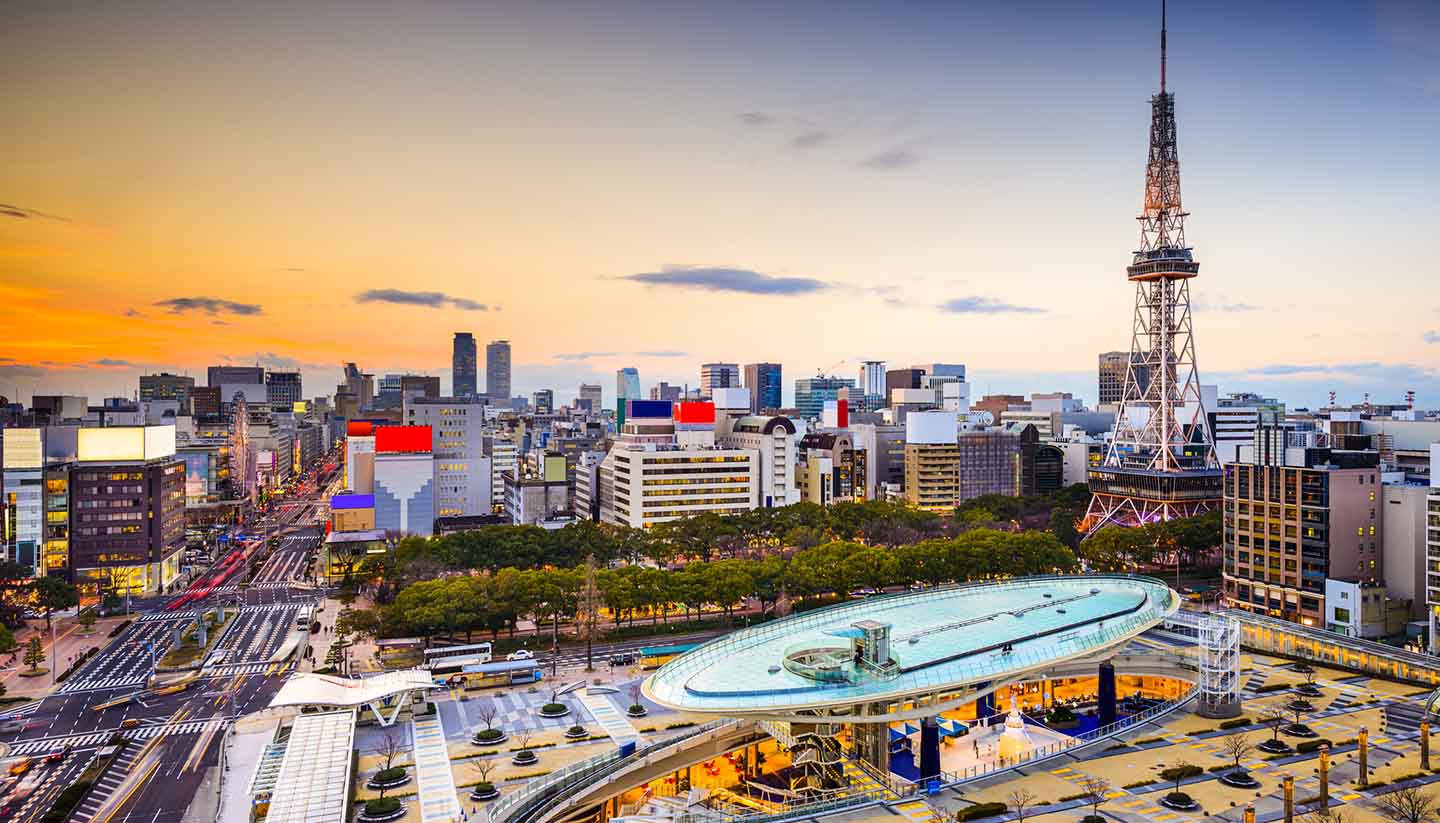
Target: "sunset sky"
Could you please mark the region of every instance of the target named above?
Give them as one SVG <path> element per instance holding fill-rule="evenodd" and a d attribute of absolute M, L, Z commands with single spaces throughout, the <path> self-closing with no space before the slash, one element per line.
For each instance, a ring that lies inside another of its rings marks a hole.
<path fill-rule="evenodd" d="M 188 371 L 225 361 L 302 368 L 307 395 L 330 394 L 345 360 L 373 372 L 437 372 L 448 390 L 451 332 L 512 341 L 516 393 L 552 386 L 563 402 L 583 379 L 614 390 L 614 368 L 636 365 L 644 384 L 696 382 L 701 361 L 781 361 L 787 385 L 820 369 L 853 377 L 859 359 L 966 363 L 979 393 L 1069 390 L 1094 402 L 1096 352 L 1129 347 L 1133 295 L 1123 270 L 1136 241 L 1150 98 L 1158 84 L 1159 1 L 1042 3 L 882 2 L 8 3 L 0 31 L 0 205 L 0 395 L 24 401 L 33 393 L 131 394 L 141 371 Z M 1174 2 L 1170 9 L 1170 88 L 1176 92 L 1188 235 L 1203 268 L 1193 287 L 1201 380 L 1315 405 L 1333 388 L 1343 401 L 1390 400 L 1414 388 L 1423 406 L 1440 408 L 1440 267 L 1434 249 L 1440 203 L 1440 5 L 1430 2 Z"/>

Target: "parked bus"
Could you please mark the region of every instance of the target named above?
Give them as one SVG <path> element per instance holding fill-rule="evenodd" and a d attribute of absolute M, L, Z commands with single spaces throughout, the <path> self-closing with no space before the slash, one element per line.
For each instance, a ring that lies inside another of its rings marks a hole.
<path fill-rule="evenodd" d="M 451 676 L 462 672 L 466 666 L 488 663 L 492 660 L 492 644 L 488 642 L 429 649 L 424 651 L 424 664 L 437 682 L 443 682 Z"/>

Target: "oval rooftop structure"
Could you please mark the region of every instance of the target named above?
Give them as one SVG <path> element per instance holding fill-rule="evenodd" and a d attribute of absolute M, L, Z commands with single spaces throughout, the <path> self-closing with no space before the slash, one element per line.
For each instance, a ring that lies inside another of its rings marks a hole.
<path fill-rule="evenodd" d="M 644 693 L 655 702 L 679 710 L 733 714 L 781 713 L 896 699 L 1014 677 L 1118 645 L 1157 624 L 1179 607 L 1179 596 L 1160 580 L 1129 576 L 1076 576 L 1024 578 L 876 597 L 797 615 L 720 637 L 662 666 L 644 684 Z"/>

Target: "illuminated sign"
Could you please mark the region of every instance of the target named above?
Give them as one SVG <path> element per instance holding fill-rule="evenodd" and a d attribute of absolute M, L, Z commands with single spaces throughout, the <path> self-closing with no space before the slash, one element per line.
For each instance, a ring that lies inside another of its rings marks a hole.
<path fill-rule="evenodd" d="M 38 428 L 8 428 L 3 430 L 3 469 L 41 468 L 44 464 L 42 430 Z"/>
<path fill-rule="evenodd" d="M 375 428 L 375 452 L 380 453 L 427 453 L 432 451 L 433 441 L 432 426 L 382 426 Z"/>
<path fill-rule="evenodd" d="M 675 404 L 675 422 L 683 424 L 713 424 L 715 420 L 715 405 L 711 402 L 680 402 Z"/>
<path fill-rule="evenodd" d="M 292 411 L 297 414 L 305 414 L 308 410 L 308 401 L 294 401 L 292 405 Z"/>
<path fill-rule="evenodd" d="M 82 462 L 100 462 L 139 461 L 173 456 L 176 452 L 175 426 L 161 426 L 86 427 L 78 429 L 78 460 Z"/>

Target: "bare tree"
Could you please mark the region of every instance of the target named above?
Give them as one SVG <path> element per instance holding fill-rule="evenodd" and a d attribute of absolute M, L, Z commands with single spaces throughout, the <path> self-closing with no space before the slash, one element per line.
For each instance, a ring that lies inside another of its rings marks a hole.
<path fill-rule="evenodd" d="M 1435 818 L 1437 811 L 1436 798 L 1419 787 L 1409 786 L 1381 795 L 1374 800 L 1381 815 L 1394 823 L 1427 823 Z"/>
<path fill-rule="evenodd" d="M 1031 792 L 1022 788 L 1011 790 L 1007 796 L 1007 803 L 1015 815 L 1016 823 L 1023 823 L 1038 798 Z"/>
<path fill-rule="evenodd" d="M 383 760 L 384 767 L 379 774 L 385 774 L 393 768 L 394 762 L 406 749 L 405 743 L 395 731 L 391 730 L 386 732 L 380 742 L 377 751 Z M 382 783 L 378 789 L 380 798 L 384 799 L 387 788 Z"/>
<path fill-rule="evenodd" d="M 1272 741 L 1279 743 L 1278 736 L 1281 726 L 1285 724 L 1289 716 L 1288 712 L 1278 707 L 1270 706 L 1263 710 L 1260 717 L 1261 723 L 1269 727 L 1272 733 Z"/>
<path fill-rule="evenodd" d="M 1162 774 L 1168 773 L 1173 783 L 1173 789 L 1172 794 L 1179 794 L 1182 781 L 1186 777 L 1193 767 L 1191 763 L 1183 759 L 1178 759 L 1166 768 Z"/>
<path fill-rule="evenodd" d="M 492 701 L 487 701 L 481 703 L 477 713 L 486 731 L 493 729 L 493 724 L 498 714 L 498 708 Z"/>
<path fill-rule="evenodd" d="M 1228 758 L 1232 761 L 1237 772 L 1242 769 L 1242 761 L 1250 756 L 1254 752 L 1254 747 L 1245 733 L 1237 732 L 1226 736 L 1222 741 L 1222 750 Z"/>
<path fill-rule="evenodd" d="M 1349 823 L 1349 816 L 1339 808 L 1322 807 L 1303 815 L 1300 819 L 1301 823 Z"/>
<path fill-rule="evenodd" d="M 485 758 L 477 758 L 469 761 L 470 768 L 477 774 L 480 779 L 480 783 L 485 784 L 490 784 L 490 775 L 496 767 L 495 762 Z"/>
<path fill-rule="evenodd" d="M 1079 783 L 1083 798 L 1091 808 L 1090 817 L 1099 818 L 1098 811 L 1100 806 L 1108 802 L 1110 798 L 1106 796 L 1112 791 L 1112 782 L 1102 777 L 1088 776 Z"/>
<path fill-rule="evenodd" d="M 529 752 L 531 743 L 533 739 L 533 734 L 529 732 L 523 732 L 516 737 L 520 745 L 521 752 Z"/>

